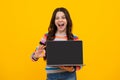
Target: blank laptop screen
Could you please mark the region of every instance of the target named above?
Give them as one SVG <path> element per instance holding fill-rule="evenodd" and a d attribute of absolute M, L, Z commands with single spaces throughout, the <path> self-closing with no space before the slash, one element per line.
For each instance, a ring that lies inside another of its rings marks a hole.
<path fill-rule="evenodd" d="M 83 64 L 83 56 L 82 45 L 82 41 L 47 41 L 46 51 L 47 59 L 47 65 L 52 66 L 78 66 L 82 64 Z"/>

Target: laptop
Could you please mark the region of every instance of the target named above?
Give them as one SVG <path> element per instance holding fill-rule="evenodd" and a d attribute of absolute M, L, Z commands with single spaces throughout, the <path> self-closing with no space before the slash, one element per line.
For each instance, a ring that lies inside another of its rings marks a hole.
<path fill-rule="evenodd" d="M 48 66 L 78 66 L 83 65 L 83 50 L 82 41 L 47 41 L 46 44 L 46 49 L 47 63 Z"/>

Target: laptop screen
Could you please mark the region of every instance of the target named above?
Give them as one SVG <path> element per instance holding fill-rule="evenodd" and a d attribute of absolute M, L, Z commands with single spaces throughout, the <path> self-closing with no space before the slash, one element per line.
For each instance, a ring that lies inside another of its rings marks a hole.
<path fill-rule="evenodd" d="M 52 66 L 78 66 L 82 64 L 83 64 L 83 54 L 82 45 L 82 41 L 47 41 L 46 51 L 47 59 L 47 65 Z"/>

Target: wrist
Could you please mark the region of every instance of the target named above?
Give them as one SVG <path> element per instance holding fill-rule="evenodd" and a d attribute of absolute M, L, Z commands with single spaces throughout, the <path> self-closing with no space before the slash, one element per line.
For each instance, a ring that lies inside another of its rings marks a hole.
<path fill-rule="evenodd" d="M 32 58 L 33 60 L 37 61 L 39 58 L 34 54 L 36 53 L 33 53 Z"/>

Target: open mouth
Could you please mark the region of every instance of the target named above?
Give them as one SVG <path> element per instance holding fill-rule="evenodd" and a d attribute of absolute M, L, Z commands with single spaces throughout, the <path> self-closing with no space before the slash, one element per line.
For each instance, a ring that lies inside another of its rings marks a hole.
<path fill-rule="evenodd" d="M 60 27 L 64 26 L 64 23 L 60 24 L 57 25 Z"/>

